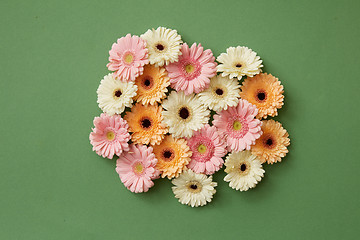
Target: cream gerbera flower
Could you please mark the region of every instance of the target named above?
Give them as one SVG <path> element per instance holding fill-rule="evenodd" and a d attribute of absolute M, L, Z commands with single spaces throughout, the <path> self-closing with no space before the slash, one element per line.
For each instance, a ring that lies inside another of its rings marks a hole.
<path fill-rule="evenodd" d="M 236 77 L 240 80 L 244 75 L 251 77 L 261 72 L 261 66 L 263 68 L 262 61 L 258 55 L 257 57 L 257 53 L 250 49 L 246 47 L 236 46 L 238 47 L 229 47 L 226 51 L 226 53 L 222 53 L 218 56 L 217 61 L 222 64 L 217 65 L 217 71 L 222 73 L 223 77 L 227 76 L 231 79 Z"/>
<path fill-rule="evenodd" d="M 164 99 L 162 106 L 167 111 L 162 112 L 164 118 L 163 120 L 165 124 L 169 127 L 169 132 L 175 137 L 192 137 L 194 131 L 201 129 L 204 125 L 208 122 L 209 118 L 210 111 L 206 109 L 204 105 L 202 105 L 198 97 L 193 94 L 189 95 L 185 95 L 184 92 L 177 92 L 173 91 L 165 101 Z"/>
<path fill-rule="evenodd" d="M 265 172 L 262 167 L 260 160 L 254 155 L 252 155 L 250 151 L 244 151 L 240 152 L 236 152 L 230 153 L 227 157 L 225 161 L 225 165 L 226 167 L 224 171 L 228 174 L 224 177 L 224 181 L 229 182 L 229 186 L 234 189 L 242 191 L 246 191 L 251 188 L 254 188 L 264 175 Z"/>
<path fill-rule="evenodd" d="M 206 175 L 202 174 L 197 174 L 190 170 L 186 170 L 177 178 L 171 181 L 175 186 L 171 187 L 174 193 L 176 198 L 178 198 L 180 203 L 188 205 L 192 207 L 196 207 L 203 206 L 212 201 L 213 196 L 216 192 L 215 188 L 217 185 L 217 183 L 212 181 L 212 176 L 207 177 Z"/>
<path fill-rule="evenodd" d="M 211 79 L 210 83 L 210 87 L 203 91 L 198 94 L 200 100 L 204 105 L 217 112 L 223 110 L 227 110 L 228 107 L 236 106 L 238 104 L 240 95 L 240 89 L 239 91 L 240 86 L 237 79 L 231 79 L 225 78 L 221 76 L 216 76 Z"/>
<path fill-rule="evenodd" d="M 149 30 L 142 35 L 141 34 L 141 38 L 147 41 L 147 46 L 149 53 L 149 58 L 150 64 L 153 64 L 158 67 L 167 64 L 178 61 L 178 57 L 182 54 L 180 50 L 182 41 L 180 35 L 174 30 L 162 27 L 158 27 L 155 31 L 155 29 Z"/>
<path fill-rule="evenodd" d="M 137 86 L 132 82 L 124 82 L 115 79 L 111 73 L 103 78 L 97 90 L 98 97 L 97 102 L 102 111 L 109 115 L 120 114 L 125 110 L 125 107 L 131 107 L 133 102 L 133 97 L 136 96 Z"/>

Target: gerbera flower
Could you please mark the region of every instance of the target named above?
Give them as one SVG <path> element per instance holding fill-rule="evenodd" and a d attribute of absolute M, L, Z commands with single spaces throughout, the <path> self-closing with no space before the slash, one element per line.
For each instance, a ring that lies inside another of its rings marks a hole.
<path fill-rule="evenodd" d="M 199 130 L 201 128 L 208 122 L 209 118 L 210 111 L 205 108 L 201 103 L 199 99 L 194 94 L 186 96 L 183 92 L 178 92 L 172 91 L 166 100 L 164 100 L 162 106 L 167 111 L 162 112 L 164 118 L 164 122 L 169 128 L 169 132 L 175 137 L 190 137 L 193 135 L 193 131 Z"/>
<path fill-rule="evenodd" d="M 153 150 L 155 155 L 158 160 L 156 167 L 161 173 L 162 178 L 168 177 L 170 179 L 179 175 L 183 170 L 190 160 L 191 154 L 190 148 L 189 148 L 185 139 L 174 139 L 171 135 L 167 135 L 164 139 L 159 145 L 155 145 Z"/>
<path fill-rule="evenodd" d="M 240 95 L 240 89 L 239 91 L 240 85 L 236 79 L 230 79 L 219 76 L 216 76 L 211 79 L 210 83 L 210 87 L 206 89 L 198 94 L 200 100 L 204 105 L 217 112 L 222 110 L 226 110 L 229 107 L 236 106 L 238 103 Z"/>
<path fill-rule="evenodd" d="M 287 148 L 290 144 L 289 133 L 282 127 L 281 123 L 277 122 L 273 120 L 264 120 L 262 126 L 263 135 L 258 139 L 257 139 L 255 144 L 251 149 L 253 154 L 257 156 L 261 159 L 262 163 L 266 162 L 272 164 L 277 162 L 281 162 L 281 158 L 285 156 L 288 152 Z"/>
<path fill-rule="evenodd" d="M 164 136 L 168 131 L 167 127 L 161 122 L 163 118 L 161 114 L 162 110 L 162 107 L 157 105 L 153 106 L 149 105 L 149 106 L 140 105 L 142 104 L 138 103 L 132 107 L 131 112 L 127 112 L 124 118 L 129 124 L 129 131 L 132 132 L 131 138 L 134 143 L 141 144 L 149 144 L 153 145 L 155 144 L 159 144 L 164 137 Z"/>
<path fill-rule="evenodd" d="M 229 182 L 229 186 L 234 189 L 242 191 L 246 191 L 251 188 L 254 188 L 264 175 L 265 172 L 262 167 L 260 160 L 255 156 L 250 153 L 250 151 L 241 151 L 243 152 L 230 153 L 227 157 L 225 161 L 225 165 L 226 167 L 224 171 L 228 174 L 224 177 L 224 181 Z"/>
<path fill-rule="evenodd" d="M 162 65 L 178 61 L 178 58 L 181 54 L 180 50 L 182 41 L 180 36 L 176 30 L 169 29 L 162 27 L 158 27 L 155 31 L 155 29 L 149 30 L 140 37 L 146 41 L 147 41 L 147 47 L 149 51 L 149 58 L 150 64 L 155 64 L 155 66 L 164 66 Z"/>
<path fill-rule="evenodd" d="M 136 77 L 143 73 L 143 66 L 149 62 L 148 57 L 148 50 L 146 47 L 146 42 L 139 37 L 128 34 L 126 36 L 119 39 L 113 44 L 111 49 L 109 52 L 109 62 L 107 66 L 110 71 L 115 71 L 114 73 L 115 77 L 123 81 L 134 81 Z"/>
<path fill-rule="evenodd" d="M 154 67 L 153 65 L 147 65 L 144 67 L 144 71 L 142 75 L 136 78 L 135 83 L 138 87 L 137 95 L 136 95 L 135 99 L 145 105 L 149 104 L 153 105 L 157 102 L 159 102 L 166 97 L 167 88 L 170 84 L 167 74 L 166 70 L 163 68 Z"/>
<path fill-rule="evenodd" d="M 217 67 L 217 71 L 222 73 L 223 77 L 227 76 L 231 79 L 236 77 L 240 80 L 243 76 L 247 75 L 247 76 L 251 77 L 261 72 L 261 67 L 263 67 L 262 62 L 256 52 L 246 47 L 236 46 L 238 47 L 229 47 L 226 51 L 226 53 L 222 53 L 218 56 L 217 61 L 221 63 Z"/>
<path fill-rule="evenodd" d="M 222 166 L 224 161 L 223 161 L 222 157 L 224 157 L 227 152 L 226 149 L 226 145 L 223 137 L 218 134 L 216 127 L 206 124 L 202 129 L 195 132 L 193 136 L 187 140 L 188 145 L 192 152 L 191 162 L 186 166 L 191 169 L 196 173 L 212 174 L 219 170 Z"/>
<path fill-rule="evenodd" d="M 134 145 L 132 144 L 129 151 L 122 154 L 119 158 L 116 163 L 116 171 L 124 185 L 132 192 L 139 193 L 143 192 L 147 192 L 154 184 L 152 180 L 158 178 L 159 172 L 155 168 L 157 161 L 151 147 L 147 147 L 144 145 Z"/>
<path fill-rule="evenodd" d="M 110 116 L 104 113 L 99 117 L 95 117 L 93 123 L 95 127 L 90 134 L 89 138 L 92 145 L 95 152 L 102 157 L 112 159 L 114 154 L 118 156 L 124 151 L 128 151 L 129 149 L 128 141 L 130 140 L 130 135 L 128 132 L 128 125 L 126 121 L 121 118 L 121 116 L 117 115 Z"/>
<path fill-rule="evenodd" d="M 207 176 L 203 174 L 197 174 L 190 170 L 186 170 L 177 178 L 171 181 L 175 186 L 171 187 L 176 198 L 178 198 L 180 203 L 191 206 L 192 207 L 196 207 L 203 206 L 212 201 L 213 196 L 216 192 L 215 188 L 217 185 L 217 183 L 212 181 L 212 176 Z"/>
<path fill-rule="evenodd" d="M 245 99 L 256 106 L 259 111 L 257 117 L 260 118 L 267 118 L 267 116 L 277 116 L 277 109 L 282 108 L 284 98 L 283 93 L 283 87 L 280 81 L 276 78 L 270 74 L 265 73 L 261 73 L 253 77 L 244 80 L 240 95 L 242 99 Z"/>
<path fill-rule="evenodd" d="M 97 90 L 98 99 L 97 100 L 98 103 L 103 112 L 107 113 L 109 115 L 117 114 L 121 114 L 125 109 L 125 107 L 132 107 L 133 97 L 136 95 L 137 87 L 133 82 L 122 82 L 114 79 L 113 74 L 110 73 L 103 78 Z"/>
<path fill-rule="evenodd" d="M 221 135 L 225 136 L 227 145 L 229 151 L 234 151 L 236 152 L 245 150 L 250 150 L 250 146 L 254 144 L 256 139 L 257 139 L 262 135 L 261 128 L 261 121 L 255 118 L 258 112 L 255 106 L 251 104 L 245 100 L 240 99 L 239 104 L 235 107 L 231 107 L 226 110 L 224 110 L 214 116 L 213 125 L 217 127 Z"/>
<path fill-rule="evenodd" d="M 186 95 L 193 93 L 198 93 L 202 91 L 208 87 L 210 83 L 210 78 L 216 75 L 216 67 L 215 58 L 210 48 L 204 51 L 202 46 L 195 43 L 189 48 L 187 44 L 183 43 L 181 50 L 182 54 L 179 58 L 179 61 L 170 64 L 166 66 L 166 69 L 170 78 L 171 86 L 178 91 L 184 91 Z"/>

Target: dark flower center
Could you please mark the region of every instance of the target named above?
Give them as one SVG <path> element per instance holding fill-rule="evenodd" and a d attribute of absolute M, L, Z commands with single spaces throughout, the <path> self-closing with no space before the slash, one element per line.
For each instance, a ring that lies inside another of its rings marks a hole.
<path fill-rule="evenodd" d="M 190 114 L 188 109 L 184 107 L 182 107 L 179 112 L 179 116 L 183 119 L 184 119 L 184 120 L 188 118 Z"/>
<path fill-rule="evenodd" d="M 159 51 L 163 51 L 164 50 L 164 46 L 161 44 L 157 44 L 156 47 Z"/>
<path fill-rule="evenodd" d="M 168 150 L 167 150 L 163 152 L 163 157 L 167 159 L 168 159 L 172 157 L 172 152 Z"/>
<path fill-rule="evenodd" d="M 191 189 L 195 190 L 199 187 L 197 185 L 193 184 L 191 184 L 190 187 Z"/>
<path fill-rule="evenodd" d="M 120 97 L 122 94 L 123 93 L 119 90 L 116 90 L 114 94 L 116 97 Z"/>
<path fill-rule="evenodd" d="M 145 128 L 149 128 L 151 125 L 151 121 L 148 119 L 143 119 L 141 122 L 142 127 Z"/>
<path fill-rule="evenodd" d="M 257 98 L 262 101 L 266 98 L 266 94 L 264 92 L 260 92 L 257 94 Z"/>
<path fill-rule="evenodd" d="M 149 79 L 145 79 L 144 84 L 146 86 L 150 86 L 151 83 Z"/>
<path fill-rule="evenodd" d="M 240 169 L 243 173 L 247 168 L 246 164 L 241 164 Z"/>
<path fill-rule="evenodd" d="M 243 66 L 240 64 L 236 64 L 237 69 L 238 68 L 241 68 Z"/>
<path fill-rule="evenodd" d="M 218 88 L 219 89 L 215 89 L 217 90 L 215 91 L 217 95 L 221 95 L 219 96 L 223 95 L 223 90 Z"/>
<path fill-rule="evenodd" d="M 266 140 L 266 145 L 271 146 L 273 145 L 273 140 L 270 138 Z"/>

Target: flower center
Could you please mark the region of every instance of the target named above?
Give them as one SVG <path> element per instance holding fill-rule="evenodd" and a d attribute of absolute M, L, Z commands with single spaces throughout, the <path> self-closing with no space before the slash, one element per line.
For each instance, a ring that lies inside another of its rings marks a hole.
<path fill-rule="evenodd" d="M 179 115 L 182 119 L 186 120 L 190 115 L 190 114 L 189 110 L 185 107 L 182 107 L 179 111 Z"/>
<path fill-rule="evenodd" d="M 189 191 L 193 193 L 197 193 L 201 191 L 202 189 L 202 185 L 197 181 L 190 181 L 187 185 Z"/>
<path fill-rule="evenodd" d="M 195 69 L 195 67 L 191 64 L 187 64 L 185 67 L 185 71 L 189 74 L 193 73 Z"/>
<path fill-rule="evenodd" d="M 207 148 L 204 144 L 200 144 L 197 149 L 199 153 L 204 154 L 206 152 Z"/>
<path fill-rule="evenodd" d="M 220 96 L 223 95 L 224 91 L 222 89 L 218 88 L 215 90 L 215 93 Z"/>
<path fill-rule="evenodd" d="M 165 150 L 164 150 L 162 154 L 163 156 L 164 161 L 168 162 L 172 160 L 174 158 L 174 154 L 172 150 L 171 149 L 167 149 Z"/>
<path fill-rule="evenodd" d="M 242 64 L 238 63 L 234 66 L 237 68 L 241 68 L 242 66 Z"/>
<path fill-rule="evenodd" d="M 163 51 L 165 49 L 164 45 L 163 45 L 159 43 L 157 44 L 156 45 L 156 49 L 159 51 Z"/>
<path fill-rule="evenodd" d="M 261 90 L 257 92 L 256 96 L 259 101 L 264 101 L 265 100 L 267 95 L 265 91 Z"/>
<path fill-rule="evenodd" d="M 275 142 L 271 136 L 269 136 L 264 139 L 264 143 L 267 148 L 273 148 L 275 146 Z"/>
<path fill-rule="evenodd" d="M 139 162 L 135 164 L 133 169 L 134 169 L 135 172 L 139 174 L 141 174 L 142 173 L 144 169 L 142 164 Z"/>
<path fill-rule="evenodd" d="M 145 76 L 142 81 L 142 84 L 143 88 L 148 89 L 150 89 L 153 85 L 153 81 L 152 77 L 148 76 Z"/>
<path fill-rule="evenodd" d="M 127 53 L 124 57 L 124 61 L 128 64 L 131 64 L 133 61 L 134 57 L 131 53 Z"/>
<path fill-rule="evenodd" d="M 237 131 L 240 130 L 241 130 L 242 126 L 241 122 L 237 120 L 233 122 L 233 129 Z"/>
<path fill-rule="evenodd" d="M 241 164 L 240 169 L 243 173 L 247 168 L 246 164 L 242 163 L 244 164 Z"/>
<path fill-rule="evenodd" d="M 146 119 L 142 119 L 141 122 L 142 127 L 147 129 L 147 128 L 151 127 L 151 121 L 149 119 L 145 118 Z"/>
<path fill-rule="evenodd" d="M 106 134 L 106 138 L 110 141 L 114 140 L 115 138 L 115 133 L 112 131 L 108 131 Z"/>
<path fill-rule="evenodd" d="M 121 90 L 119 89 L 118 89 L 114 91 L 114 96 L 117 98 L 119 98 L 122 94 Z"/>
<path fill-rule="evenodd" d="M 192 185 L 191 183 L 190 188 L 196 190 L 198 188 L 197 185 L 193 184 Z"/>

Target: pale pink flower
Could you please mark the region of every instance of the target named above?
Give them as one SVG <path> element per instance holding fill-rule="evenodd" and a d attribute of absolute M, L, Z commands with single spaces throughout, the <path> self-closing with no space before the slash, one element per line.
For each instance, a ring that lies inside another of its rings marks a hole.
<path fill-rule="evenodd" d="M 186 95 L 193 93 L 198 93 L 209 87 L 210 82 L 210 78 L 216 75 L 216 68 L 215 57 L 210 49 L 204 50 L 200 43 L 197 47 L 196 42 L 190 48 L 185 42 L 181 49 L 182 55 L 179 56 L 178 62 L 171 63 L 165 67 L 170 78 L 171 86 L 178 91 L 184 91 Z"/>
<path fill-rule="evenodd" d="M 124 185 L 132 192 L 138 193 L 143 192 L 147 192 L 154 184 L 152 180 L 158 178 L 160 174 L 160 172 L 154 168 L 156 167 L 157 161 L 153 152 L 153 148 L 142 145 L 137 145 L 131 144 L 129 151 L 122 154 L 119 158 L 116 163 L 116 171 Z"/>
<path fill-rule="evenodd" d="M 203 128 L 195 132 L 192 137 L 187 139 L 188 146 L 189 146 L 192 152 L 191 160 L 187 167 L 192 170 L 196 173 L 203 173 L 209 175 L 213 174 L 221 168 L 224 162 L 222 158 L 227 153 L 226 146 L 225 142 L 223 138 L 217 131 L 216 127 L 206 124 Z"/>
<path fill-rule="evenodd" d="M 235 107 L 231 107 L 226 110 L 224 110 L 214 116 L 213 124 L 217 128 L 221 135 L 225 136 L 228 149 L 230 151 L 239 152 L 237 151 L 250 150 L 251 145 L 255 144 L 255 140 L 259 138 L 262 134 L 261 127 L 261 121 L 255 118 L 258 112 L 256 106 L 251 104 L 247 100 L 240 99 L 239 104 Z"/>
<path fill-rule="evenodd" d="M 130 135 L 128 132 L 128 125 L 126 121 L 122 119 L 120 115 L 116 115 L 110 116 L 104 113 L 102 113 L 99 117 L 95 117 L 93 121 L 95 128 L 93 128 L 89 138 L 90 142 L 93 146 L 93 151 L 96 151 L 97 154 L 105 158 L 113 159 L 114 154 L 118 156 L 124 151 L 128 151 L 129 149 L 128 141 L 130 140 Z"/>
<path fill-rule="evenodd" d="M 137 36 L 132 36 L 128 33 L 126 36 L 119 39 L 113 44 L 111 49 L 109 52 L 109 62 L 107 66 L 110 71 L 114 71 L 114 77 L 123 81 L 134 81 L 136 77 L 140 76 L 143 72 L 144 68 L 143 66 L 149 63 L 148 56 L 148 50 L 146 47 L 146 41 Z"/>

